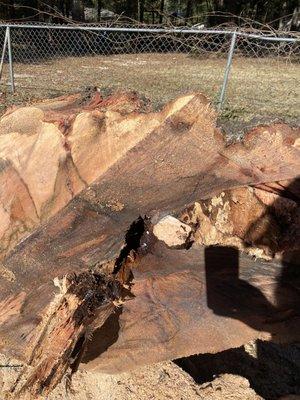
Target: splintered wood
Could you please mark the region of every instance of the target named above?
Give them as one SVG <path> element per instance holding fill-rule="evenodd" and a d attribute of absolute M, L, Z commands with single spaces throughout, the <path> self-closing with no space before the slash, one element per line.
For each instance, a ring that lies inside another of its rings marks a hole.
<path fill-rule="evenodd" d="M 24 365 L 9 394 L 16 397 L 45 395 L 67 374 L 75 372 L 78 367 L 109 372 L 125 371 L 140 365 L 203 352 L 215 352 L 238 346 L 258 337 L 282 342 L 299 339 L 299 270 L 295 269 L 299 263 L 299 197 L 300 145 L 299 130 L 280 123 L 253 128 L 242 142 L 228 146 L 216 124 L 216 114 L 203 94 L 185 95 L 168 104 L 160 112 L 154 112 L 133 93 L 117 93 L 105 99 L 97 93 L 69 96 L 26 107 L 9 110 L 0 121 L 0 352 L 19 360 Z"/>

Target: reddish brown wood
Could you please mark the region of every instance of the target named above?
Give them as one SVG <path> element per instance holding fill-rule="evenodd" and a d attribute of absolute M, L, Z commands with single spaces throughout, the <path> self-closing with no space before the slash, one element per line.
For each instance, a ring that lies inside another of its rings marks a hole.
<path fill-rule="evenodd" d="M 92 339 L 88 346 L 81 368 L 109 373 L 125 372 L 138 366 L 200 353 L 214 353 L 243 345 L 254 339 L 272 340 L 278 343 L 298 342 L 300 338 L 299 324 L 300 320 L 300 299 L 299 295 L 300 279 L 295 266 L 252 259 L 233 248 L 220 246 L 207 248 L 197 245 L 188 250 L 169 249 L 162 242 L 154 244 L 148 254 L 139 260 L 138 265 L 132 269 L 134 277 L 131 291 L 134 297 L 123 305 L 121 313 L 114 313 L 102 327 L 95 331 Z"/>
<path fill-rule="evenodd" d="M 54 106 L 40 106 L 32 110 L 18 110 L 2 118 L 0 136 L 2 164 L 0 175 L 0 203 L 6 228 L 2 228 L 1 245 L 3 249 L 0 270 L 0 351 L 29 365 L 20 375 L 20 380 L 13 390 L 16 395 L 29 391 L 35 395 L 51 389 L 69 368 L 74 369 L 81 358 L 85 340 L 95 324 L 101 326 L 118 303 L 128 299 L 121 288 L 130 274 L 128 270 L 116 275 L 114 271 L 128 262 L 126 254 L 140 244 L 126 234 L 133 222 L 146 215 L 155 219 L 166 213 L 176 213 L 199 199 L 206 199 L 223 190 L 249 185 L 295 179 L 300 166 L 298 139 L 299 132 L 283 124 L 255 128 L 242 144 L 227 147 L 220 132 L 215 126 L 215 115 L 203 95 L 193 94 L 178 99 L 157 113 L 137 113 L 136 99 L 120 101 L 107 100 L 104 107 L 102 100 L 97 98 L 88 106 L 83 106 L 84 113 L 79 113 L 78 97 L 70 106 L 68 102 Z M 161 290 L 162 295 L 178 298 L 179 305 L 186 300 L 191 275 L 187 270 L 184 274 L 177 272 L 169 277 Z M 159 353 L 171 358 L 183 353 L 183 348 L 175 342 L 169 351 L 163 335 L 158 337 L 152 361 L 160 360 Z M 146 304 L 147 279 L 133 286 L 138 304 Z M 182 255 L 183 259 L 171 268 L 183 268 L 193 254 L 193 250 Z M 192 341 L 185 354 L 205 349 L 193 347 L 196 343 Z M 16 143 L 22 162 L 11 150 Z M 267 275 L 275 280 L 277 273 L 269 269 Z M 225 336 L 229 336 L 232 326 L 228 321 Z M 143 229 L 138 223 L 133 228 L 139 232 Z M 191 308 L 197 304 L 190 294 Z M 52 148 L 45 137 L 54 139 Z M 212 318 L 211 314 L 203 311 L 204 318 Z M 252 337 L 246 328 L 244 339 Z M 188 309 L 187 305 L 179 312 L 183 315 Z M 201 296 L 204 305 L 205 289 Z M 20 122 L 24 116 L 28 124 Z M 181 277 L 186 288 L 180 286 Z"/>

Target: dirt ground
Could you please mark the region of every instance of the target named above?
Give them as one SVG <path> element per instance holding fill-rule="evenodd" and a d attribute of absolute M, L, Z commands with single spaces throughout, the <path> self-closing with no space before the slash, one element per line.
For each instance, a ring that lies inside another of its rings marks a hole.
<path fill-rule="evenodd" d="M 181 400 L 207 399 L 218 400 L 232 400 L 236 399 L 251 400 L 258 400 L 262 398 L 251 389 L 247 379 L 234 375 L 226 374 L 216 379 L 212 382 L 201 385 L 197 385 L 189 375 L 182 370 L 175 364 L 171 362 L 166 362 L 159 364 L 145 367 L 131 373 L 126 373 L 114 376 L 88 372 L 80 371 L 73 377 L 71 390 L 66 390 L 65 382 L 62 382 L 54 391 L 51 395 L 47 396 L 47 400 L 90 400 L 94 399 L 101 400 L 164 400 L 168 399 Z M 6 372 L 4 385 L 7 386 L 9 379 Z M 16 373 L 10 372 L 10 378 Z M 1 384 L 1 370 L 0 372 L 0 386 Z"/>
<path fill-rule="evenodd" d="M 216 104 L 218 100 L 226 63 L 226 58 L 198 57 L 185 54 L 146 54 L 132 54 L 85 57 L 72 57 L 49 60 L 43 60 L 34 64 L 15 63 L 15 71 L 16 93 L 11 96 L 7 83 L 8 75 L 7 66 L 4 72 L 5 84 L 0 85 L 0 113 L 7 105 L 28 102 L 38 99 L 52 97 L 96 86 L 105 90 L 128 89 L 135 90 L 149 99 L 158 108 L 167 101 L 185 92 L 200 91 L 204 93 Z M 222 113 L 223 117 L 248 121 L 254 118 L 264 117 L 281 118 L 287 120 L 294 120 L 299 118 L 300 100 L 300 64 L 281 60 L 266 58 L 247 58 L 235 57 L 232 68 L 227 93 L 227 100 Z"/>
<path fill-rule="evenodd" d="M 94 399 L 103 400 L 165 400 L 170 399 L 179 400 L 257 400 L 262 399 L 271 400 L 280 399 L 293 400 L 300 399 L 300 345 L 282 346 L 258 341 L 237 349 L 232 349 L 216 354 L 204 354 L 167 362 L 146 366 L 130 372 L 116 375 L 109 375 L 98 372 L 88 372 L 80 370 L 72 377 L 71 389 L 66 389 L 66 379 L 48 396 L 40 399 L 47 400 L 90 400 Z M 3 394 L 13 383 L 21 366 L 16 362 L 0 355 L 0 399 L 4 399 Z"/>
<path fill-rule="evenodd" d="M 257 400 L 262 399 L 250 387 L 249 382 L 244 378 L 234 375 L 227 374 L 215 379 L 213 382 L 200 385 L 195 384 L 188 374 L 187 374 L 172 362 L 167 362 L 158 365 L 146 367 L 135 372 L 124 374 L 117 376 L 109 376 L 105 375 L 80 372 L 74 382 L 74 394 L 68 399 L 77 400 L 93 399 L 106 400 L 126 400 L 130 399 L 135 400 L 164 400 L 168 399 L 181 400 L 207 399 L 220 400 L 232 400 L 236 399 L 251 400 Z M 49 398 L 49 400 L 62 399 L 66 399 L 64 388 L 59 387 Z"/>

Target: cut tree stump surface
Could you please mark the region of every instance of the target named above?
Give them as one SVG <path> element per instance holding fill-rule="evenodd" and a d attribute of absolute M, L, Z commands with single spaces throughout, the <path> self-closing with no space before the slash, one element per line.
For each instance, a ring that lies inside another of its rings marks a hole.
<path fill-rule="evenodd" d="M 142 103 L 136 96 L 127 94 L 114 95 L 105 100 L 98 93 L 88 100 L 75 96 L 9 112 L 0 120 L 0 215 L 2 223 L 0 229 L 0 351 L 30 365 L 29 371 L 22 372 L 14 392 L 29 390 L 36 394 L 53 388 L 70 367 L 75 369 L 82 356 L 81 351 L 96 319 L 100 327 L 119 303 L 125 301 L 122 285 L 128 283 L 128 270 L 122 277 L 119 270 L 126 265 L 131 252 L 139 247 L 139 237 L 143 232 L 145 215 L 153 221 L 169 213 L 178 213 L 198 200 L 206 199 L 225 190 L 240 187 L 295 179 L 300 169 L 299 131 L 281 123 L 254 128 L 241 143 L 227 146 L 220 131 L 216 127 L 216 116 L 207 99 L 201 94 L 191 94 L 178 98 L 159 112 L 146 112 Z M 172 291 L 171 297 L 179 296 L 178 307 L 182 310 L 189 309 L 184 298 L 189 297 L 194 308 L 193 295 L 186 292 L 193 275 L 185 266 L 188 258 L 200 251 L 192 249 L 180 255 L 178 269 L 185 269 L 170 276 L 170 286 L 159 279 L 162 293 Z M 176 340 L 168 347 L 163 333 L 150 361 L 201 351 L 205 348 L 194 341 L 188 345 Z M 132 294 L 137 294 L 130 304 L 146 304 L 147 278 L 132 280 Z M 217 351 L 226 344 L 241 343 L 235 336 L 217 346 L 218 333 L 213 343 Z M 237 323 L 229 317 L 228 325 L 224 323 L 224 338 L 228 336 Z M 214 318 L 204 308 L 204 290 L 200 296 L 204 309 L 197 317 Z M 239 328 L 248 339 L 254 327 Z M 267 269 L 271 280 L 276 279 L 277 270 Z M 120 369 L 120 362 L 110 368 L 108 361 L 106 369 Z M 203 269 L 197 279 L 203 279 Z M 172 346 L 179 348 L 174 354 Z M 131 238 L 128 231 L 135 232 Z"/>

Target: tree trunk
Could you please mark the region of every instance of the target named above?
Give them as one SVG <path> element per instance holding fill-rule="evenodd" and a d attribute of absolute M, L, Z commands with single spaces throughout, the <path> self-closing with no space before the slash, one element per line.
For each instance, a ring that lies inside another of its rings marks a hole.
<path fill-rule="evenodd" d="M 264 219 L 257 229 L 251 227 L 256 220 L 266 215 L 256 204 L 237 192 L 229 196 L 230 190 L 259 185 L 260 197 L 267 204 L 274 196 L 291 198 L 294 203 L 283 208 L 293 238 L 297 238 L 298 192 L 290 181 L 297 177 L 300 166 L 299 131 L 280 123 L 254 128 L 241 143 L 227 146 L 216 124 L 216 115 L 202 94 L 186 95 L 168 104 L 159 112 L 148 112 L 145 104 L 134 94 L 115 94 L 105 100 L 97 93 L 92 95 L 76 95 L 10 111 L 0 119 L 0 248 L 0 352 L 25 364 L 10 392 L 18 399 L 29 392 L 33 396 L 49 392 L 69 370 L 75 371 L 83 359 L 85 367 L 113 372 L 152 362 L 203 352 L 213 352 L 233 346 L 239 346 L 265 333 L 265 339 L 276 337 L 280 340 L 299 339 L 297 312 L 299 299 L 296 292 L 297 283 L 286 258 L 282 264 L 256 262 L 246 255 L 240 256 L 240 276 L 237 272 L 238 255 L 232 249 L 205 250 L 201 238 L 214 237 L 219 245 L 237 243 L 236 236 L 250 246 L 268 246 L 266 230 L 273 232 L 275 227 L 270 219 Z M 179 246 L 167 245 L 154 227 L 170 212 L 189 224 L 172 235 L 183 243 Z M 275 249 L 279 252 L 295 250 L 298 242 L 282 235 L 282 245 Z M 196 212 L 182 211 L 196 201 L 203 207 Z M 240 215 L 248 217 L 248 227 L 241 228 Z M 225 243 L 224 232 L 234 239 Z M 95 341 L 88 343 L 91 332 L 95 333 Z M 119 324 L 110 324 L 119 315 Z M 281 181 L 280 186 L 267 183 Z M 228 217 L 233 221 L 228 229 Z M 192 229 L 192 235 L 183 234 Z"/>
<path fill-rule="evenodd" d="M 152 12 L 152 23 L 154 26 L 155 22 L 155 11 L 152 10 L 151 14 Z"/>
<path fill-rule="evenodd" d="M 59 3 L 59 10 L 62 15 L 65 15 L 65 2 L 64 0 L 60 0 Z"/>
<path fill-rule="evenodd" d="M 13 2 L 10 0 L 5 0 L 1 3 L 1 7 L 0 18 L 4 20 L 8 20 L 12 18 L 12 13 L 14 8 L 13 6 Z"/>
<path fill-rule="evenodd" d="M 125 2 L 125 6 L 124 11 L 126 16 L 132 19 L 137 19 L 138 17 L 138 11 L 137 2 L 135 1 L 130 0 L 126 0 Z"/>
<path fill-rule="evenodd" d="M 186 20 L 187 20 L 192 17 L 193 11 L 193 0 L 187 0 L 186 12 L 185 16 Z"/>
<path fill-rule="evenodd" d="M 164 0 L 161 0 L 160 3 L 160 9 L 159 20 L 159 24 L 162 24 L 163 20 L 164 10 L 164 2 L 165 4 Z"/>
<path fill-rule="evenodd" d="M 144 18 L 145 4 L 145 0 L 140 0 L 139 3 L 139 22 L 143 23 L 144 22 Z"/>
<path fill-rule="evenodd" d="M 84 5 L 82 0 L 73 0 L 72 9 L 72 17 L 74 21 L 77 21 L 82 22 L 85 20 L 84 15 Z"/>
<path fill-rule="evenodd" d="M 66 0 L 65 3 L 65 11 L 66 9 L 65 13 L 67 18 L 71 17 L 70 16 L 71 10 L 71 2 L 70 0 Z"/>
<path fill-rule="evenodd" d="M 103 0 L 98 0 L 97 3 L 97 21 L 99 22 L 101 19 L 102 1 Z"/>

